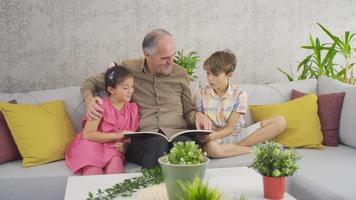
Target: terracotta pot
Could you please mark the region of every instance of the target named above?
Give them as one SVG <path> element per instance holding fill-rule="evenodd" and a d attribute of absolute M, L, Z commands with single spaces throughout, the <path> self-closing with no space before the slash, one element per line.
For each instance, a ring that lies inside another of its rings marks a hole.
<path fill-rule="evenodd" d="M 263 176 L 264 195 L 265 198 L 270 199 L 283 199 L 285 191 L 285 177 L 273 177 Z"/>

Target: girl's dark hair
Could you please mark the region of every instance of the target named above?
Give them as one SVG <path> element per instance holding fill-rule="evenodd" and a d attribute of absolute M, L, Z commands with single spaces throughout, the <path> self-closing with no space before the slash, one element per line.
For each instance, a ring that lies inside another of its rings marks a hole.
<path fill-rule="evenodd" d="M 117 84 L 119 84 L 125 80 L 129 77 L 133 77 L 130 71 L 124 67 L 116 64 L 115 62 L 115 66 L 108 69 L 105 73 L 105 88 L 108 94 L 110 94 L 107 88 L 110 86 L 110 87 L 115 88 Z"/>

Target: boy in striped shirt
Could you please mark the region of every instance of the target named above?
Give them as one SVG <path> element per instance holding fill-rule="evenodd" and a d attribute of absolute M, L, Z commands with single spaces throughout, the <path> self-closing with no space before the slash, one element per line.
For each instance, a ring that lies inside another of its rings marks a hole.
<path fill-rule="evenodd" d="M 237 85 L 231 83 L 230 81 L 236 66 L 236 56 L 228 49 L 223 51 L 218 51 L 214 53 L 206 59 L 203 65 L 207 75 L 208 85 L 200 90 L 197 100 L 196 105 L 198 112 L 202 112 L 211 120 L 214 127 L 214 132 L 207 136 L 200 137 L 201 142 L 205 142 L 203 147 L 209 157 L 218 158 L 229 157 L 249 153 L 251 150 L 251 146 L 268 139 L 273 139 L 285 129 L 286 123 L 283 116 L 276 116 L 253 124 L 245 128 L 243 116 L 247 111 L 247 94 Z"/>

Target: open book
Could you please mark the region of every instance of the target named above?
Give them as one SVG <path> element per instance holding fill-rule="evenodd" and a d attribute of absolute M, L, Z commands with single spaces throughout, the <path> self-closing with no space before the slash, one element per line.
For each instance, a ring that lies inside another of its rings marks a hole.
<path fill-rule="evenodd" d="M 160 136 L 164 138 L 169 142 L 173 141 L 175 138 L 181 135 L 184 135 L 193 138 L 199 135 L 208 135 L 212 133 L 212 130 L 185 130 L 181 131 L 169 134 L 165 134 L 158 132 L 145 131 L 141 132 L 127 132 L 123 134 L 127 137 L 133 137 L 145 135 L 155 135 Z M 165 133 L 167 132 L 165 131 L 161 130 Z"/>

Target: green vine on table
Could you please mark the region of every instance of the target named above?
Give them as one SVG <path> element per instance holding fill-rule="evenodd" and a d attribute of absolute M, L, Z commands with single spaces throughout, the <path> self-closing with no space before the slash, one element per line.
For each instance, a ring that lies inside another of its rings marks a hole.
<path fill-rule="evenodd" d="M 142 175 L 141 176 L 128 179 L 126 179 L 121 183 L 116 184 L 110 188 L 104 189 L 105 190 L 98 189 L 97 194 L 94 195 L 91 191 L 88 194 L 87 200 L 111 200 L 119 196 L 123 197 L 127 197 L 130 196 L 139 189 L 147 187 L 152 185 L 159 184 L 163 182 L 163 176 L 162 171 L 160 167 L 150 169 L 146 170 L 142 170 Z"/>

